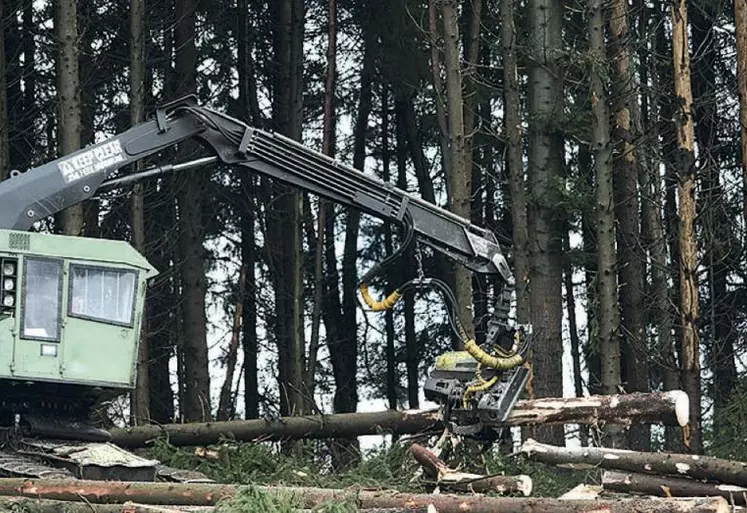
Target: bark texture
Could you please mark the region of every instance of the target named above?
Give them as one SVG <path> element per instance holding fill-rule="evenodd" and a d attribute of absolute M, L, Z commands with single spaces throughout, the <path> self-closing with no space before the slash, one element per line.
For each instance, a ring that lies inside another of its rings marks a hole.
<path fill-rule="evenodd" d="M 747 488 L 739 486 L 705 482 L 675 477 L 654 476 L 636 473 L 627 473 L 611 471 L 605 471 L 602 478 L 603 490 L 622 493 L 644 494 L 651 496 L 674 497 L 724 497 L 731 504 L 743 506 L 747 503 Z"/>
<path fill-rule="evenodd" d="M 291 417 L 286 417 L 273 420 L 261 420 L 141 426 L 122 429 L 111 429 L 113 442 L 124 447 L 142 447 L 162 435 L 168 436 L 169 442 L 176 445 L 202 445 L 220 442 L 222 435 L 244 441 L 257 440 L 274 440 L 290 438 L 323 438 L 363 436 L 382 433 L 411 434 L 443 429 L 440 413 L 436 410 L 408 410 Z M 509 416 L 507 423 L 516 426 L 540 424 L 593 424 L 609 422 L 627 424 L 635 422 L 647 422 L 681 426 L 687 419 L 687 397 L 680 391 L 643 394 L 605 395 L 582 398 L 553 398 L 519 401 Z"/>
<path fill-rule="evenodd" d="M 207 324 L 205 297 L 207 292 L 207 281 L 204 270 L 206 254 L 204 246 L 203 198 L 206 184 L 205 171 L 192 169 L 178 174 L 174 181 L 178 212 L 178 253 L 180 261 L 182 323 L 180 324 L 182 373 L 181 380 L 183 392 L 181 412 L 185 421 L 208 421 L 212 415 L 210 392 L 210 382 L 206 328 Z M 178 79 L 177 86 L 178 96 L 197 92 L 196 5 L 196 0 L 176 0 L 175 50 L 175 68 Z M 197 147 L 193 142 L 180 146 L 180 160 L 193 158 Z"/>
<path fill-rule="evenodd" d="M 459 47 L 460 40 L 458 7 L 461 2 L 454 0 L 443 0 L 442 5 L 444 48 L 444 70 L 446 90 L 447 133 L 443 135 L 447 138 L 446 146 L 450 154 L 446 170 L 449 210 L 466 219 L 470 219 L 471 207 L 472 173 L 471 158 L 465 139 L 465 117 L 462 74 Z M 452 262 L 454 281 L 454 292 L 458 305 L 458 313 L 468 337 L 473 338 L 475 334 L 474 317 L 472 298 L 472 277 L 468 270 L 456 262 Z M 456 343 L 454 349 L 461 349 L 462 344 Z M 434 76 L 434 80 L 440 80 L 440 76 Z"/>
<path fill-rule="evenodd" d="M 146 58 L 145 51 L 145 9 L 144 0 L 130 0 L 130 119 L 133 126 L 144 121 L 145 117 Z M 149 420 L 149 403 L 150 393 L 149 388 L 148 339 L 147 335 L 148 329 L 146 316 L 141 333 L 137 367 L 136 387 L 132 395 L 132 416 L 135 423 Z M 136 184 L 133 189 L 130 209 L 131 213 L 132 245 L 135 249 L 144 255 L 146 250 L 145 217 L 145 208 L 143 188 L 143 184 Z M 137 163 L 136 170 L 142 169 L 142 164 Z"/>
<path fill-rule="evenodd" d="M 272 204 L 268 210 L 267 233 L 272 278 L 275 291 L 275 310 L 274 333 L 278 351 L 279 365 L 280 409 L 282 415 L 299 414 L 303 408 L 302 390 L 305 350 L 302 313 L 303 289 L 302 262 L 302 193 L 284 185 L 272 184 Z M 272 4 L 271 8 L 276 26 L 274 45 L 275 60 L 273 85 L 272 116 L 273 129 L 295 140 L 300 140 L 303 111 L 303 68 L 304 10 L 301 0 L 284 0 Z"/>
<path fill-rule="evenodd" d="M 530 0 L 527 5 L 528 92 L 529 135 L 528 175 L 531 200 L 528 210 L 528 230 L 530 253 L 530 298 L 531 320 L 536 341 L 532 357 L 533 375 L 533 391 L 537 397 L 562 396 L 562 257 L 562 215 L 557 209 L 559 192 L 556 185 L 563 173 L 563 137 L 554 124 L 560 121 L 563 111 L 563 81 L 561 68 L 558 62 L 562 45 L 563 10 L 561 3 L 551 0 Z M 539 430 L 535 436 L 559 442 L 563 437 L 562 429 Z"/>
<path fill-rule="evenodd" d="M 517 32 L 515 22 L 515 0 L 501 0 L 500 7 L 504 89 L 504 128 L 508 142 L 506 150 L 506 165 L 508 169 L 511 206 L 513 245 L 513 264 L 516 283 L 517 309 L 517 322 L 524 323 L 529 322 L 529 297 L 527 290 L 529 275 L 529 261 L 527 211 L 523 157 L 523 139 L 521 123 L 521 105 L 516 48 Z"/>
<path fill-rule="evenodd" d="M 55 72 L 58 98 L 58 155 L 65 155 L 80 149 L 82 124 L 81 117 L 81 92 L 79 66 L 77 4 L 76 0 L 61 0 L 55 3 L 54 26 L 56 42 L 58 47 Z M 83 204 L 78 204 L 65 209 L 56 216 L 56 222 L 59 223 L 58 231 L 66 235 L 82 236 L 84 223 Z"/>
<path fill-rule="evenodd" d="M 740 105 L 741 147 L 741 153 L 743 193 L 743 216 L 746 223 L 747 221 L 747 157 L 747 114 L 747 0 L 734 0 L 734 5 L 736 46 L 738 90 Z"/>
<path fill-rule="evenodd" d="M 530 440 L 523 444 L 521 450 L 528 458 L 545 463 L 579 469 L 592 468 L 613 469 L 647 474 L 668 475 L 699 480 L 706 480 L 747 487 L 747 463 L 697 455 L 674 453 L 654 453 L 615 449 L 587 447 L 579 448 L 569 448 L 549 445 Z"/>
<path fill-rule="evenodd" d="M 699 322 L 697 264 L 697 247 L 695 230 L 696 208 L 696 180 L 694 146 L 694 133 L 688 28 L 688 9 L 686 0 L 673 0 L 671 11 L 673 30 L 672 39 L 675 93 L 677 104 L 674 112 L 677 146 L 678 202 L 679 272 L 680 298 L 679 302 L 682 344 L 681 355 L 681 382 L 692 403 L 688 443 L 690 450 L 696 453 L 702 451 L 701 412 L 700 345 L 698 327 Z"/>
<path fill-rule="evenodd" d="M 644 293 L 645 255 L 641 242 L 638 191 L 638 172 L 637 149 L 633 143 L 638 134 L 632 120 L 635 104 L 638 98 L 631 67 L 629 42 L 631 37 L 629 26 L 628 0 L 614 0 L 609 13 L 610 41 L 610 61 L 613 66 L 612 81 L 612 106 L 614 113 L 614 181 L 615 215 L 618 226 L 617 232 L 619 297 L 621 316 L 622 383 L 626 391 L 644 392 L 649 390 L 645 324 Z M 635 426 L 627 433 L 631 447 L 645 451 L 650 445 L 650 432 L 647 426 Z"/>
<path fill-rule="evenodd" d="M 599 71 L 592 70 L 590 74 L 591 88 L 592 132 L 592 146 L 596 175 L 595 202 L 596 209 L 598 314 L 597 315 L 598 327 L 597 344 L 601 360 L 601 387 L 603 393 L 614 394 L 618 392 L 621 384 L 620 365 L 620 341 L 619 337 L 620 317 L 618 301 L 618 286 L 616 276 L 616 226 L 614 214 L 614 177 L 610 136 L 610 116 L 605 84 Z M 599 66 L 606 61 L 603 4 L 602 0 L 589 0 L 589 35 L 591 58 Z M 618 426 L 605 426 L 611 445 L 620 446 L 622 442 L 621 432 Z"/>
<path fill-rule="evenodd" d="M 302 503 L 302 507 L 311 508 L 330 500 L 356 498 L 361 509 L 384 508 L 422 508 L 432 505 L 440 513 L 513 513 L 517 511 L 531 511 L 539 513 L 590 513 L 602 510 L 608 513 L 628 512 L 632 510 L 642 513 L 686 512 L 709 513 L 725 513 L 729 511 L 728 504 L 724 498 L 667 500 L 634 499 L 620 500 L 576 501 L 536 498 L 500 498 L 475 495 L 470 496 L 413 494 L 382 490 L 360 490 L 284 487 L 259 487 L 270 494 L 291 494 Z M 0 495 L 22 496 L 45 499 L 78 501 L 82 499 L 92 504 L 123 503 L 129 501 L 157 505 L 161 504 L 191 506 L 215 505 L 222 499 L 235 496 L 238 486 L 214 484 L 128 483 L 120 482 L 49 480 L 0 479 Z"/>

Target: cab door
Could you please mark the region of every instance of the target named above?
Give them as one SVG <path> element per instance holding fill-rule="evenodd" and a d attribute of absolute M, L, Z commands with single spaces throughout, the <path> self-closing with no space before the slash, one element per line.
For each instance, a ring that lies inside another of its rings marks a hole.
<path fill-rule="evenodd" d="M 12 371 L 15 377 L 58 379 L 61 377 L 62 307 L 63 301 L 63 260 L 51 258 L 25 257 L 22 261 L 19 333 L 15 340 Z"/>

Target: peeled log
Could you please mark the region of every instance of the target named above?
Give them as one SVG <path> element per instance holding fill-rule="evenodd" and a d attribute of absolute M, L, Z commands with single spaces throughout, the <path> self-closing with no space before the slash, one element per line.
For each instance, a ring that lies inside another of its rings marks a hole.
<path fill-rule="evenodd" d="M 436 479 L 438 486 L 458 491 L 479 493 L 494 492 L 505 494 L 521 494 L 525 496 L 531 495 L 533 482 L 531 478 L 526 475 L 509 476 L 501 475 L 486 476 L 461 472 L 451 468 L 436 455 L 432 452 L 418 444 L 413 444 L 410 448 L 410 452 L 422 467 L 428 476 Z"/>
<path fill-rule="evenodd" d="M 747 463 L 697 455 L 670 453 L 651 453 L 626 450 L 588 447 L 576 448 L 554 446 L 545 444 L 529 439 L 522 445 L 521 450 L 529 459 L 568 468 L 583 469 L 596 468 L 620 470 L 650 474 L 679 476 L 702 480 L 714 481 L 741 486 L 747 486 Z"/>
<path fill-rule="evenodd" d="M 604 490 L 625 493 L 635 493 L 666 497 L 725 497 L 730 504 L 743 506 L 747 504 L 747 488 L 734 485 L 710 483 L 684 478 L 674 477 L 655 476 L 637 473 L 629 473 L 613 471 L 605 471 L 602 480 Z"/>
<path fill-rule="evenodd" d="M 444 429 L 439 410 L 420 410 L 400 411 L 389 411 L 290 417 L 269 420 L 261 419 L 256 420 L 138 426 L 111 430 L 112 442 L 122 447 L 142 447 L 164 435 L 173 446 L 217 444 L 222 438 L 231 438 L 239 441 L 276 440 L 304 438 L 341 438 L 389 433 L 394 434 L 413 434 Z M 546 398 L 528 401 L 519 401 L 509 417 L 508 424 L 513 426 L 556 423 L 589 424 L 603 423 L 628 424 L 635 422 L 663 423 L 669 425 L 685 425 L 688 419 L 689 403 L 687 395 L 681 391 L 595 396 L 580 398 Z"/>
<path fill-rule="evenodd" d="M 288 487 L 257 487 L 273 495 L 292 496 L 298 499 L 302 508 L 313 508 L 327 501 L 350 499 L 354 495 L 361 509 L 426 508 L 432 504 L 439 513 L 512 513 L 530 511 L 537 513 L 628 513 L 632 511 L 640 513 L 723 513 L 730 511 L 728 503 L 724 498 L 694 499 L 637 499 L 564 501 L 555 499 L 470 496 L 414 494 L 383 490 L 334 489 Z M 234 496 L 239 488 L 235 485 L 151 483 L 74 480 L 28 480 L 3 477 L 0 481 L 0 495 L 71 501 L 83 501 L 93 504 L 117 504 L 132 502 L 157 505 L 208 506 L 217 504 L 220 500 Z"/>

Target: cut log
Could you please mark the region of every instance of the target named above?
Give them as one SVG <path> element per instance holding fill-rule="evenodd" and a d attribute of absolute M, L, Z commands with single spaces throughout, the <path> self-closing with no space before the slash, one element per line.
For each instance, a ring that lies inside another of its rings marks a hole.
<path fill-rule="evenodd" d="M 231 438 L 239 441 L 278 440 L 301 438 L 342 438 L 389 433 L 403 435 L 444 429 L 439 410 L 421 410 L 399 411 L 389 410 L 380 412 L 367 412 L 252 420 L 183 424 L 149 425 L 111 430 L 112 442 L 123 447 L 142 447 L 160 437 L 165 437 L 175 446 L 217 444 L 222 438 Z M 596 396 L 581 398 L 546 398 L 518 402 L 508 419 L 508 424 L 513 426 L 560 423 L 593 424 L 602 423 L 629 424 L 635 422 L 662 423 L 669 425 L 685 425 L 688 419 L 689 405 L 687 395 L 681 391 Z"/>
<path fill-rule="evenodd" d="M 667 497 L 725 497 L 730 504 L 743 506 L 747 504 L 747 488 L 734 485 L 714 483 L 708 483 L 691 479 L 676 477 L 655 476 L 629 472 L 605 471 L 602 478 L 602 483 L 604 490 L 625 493 L 633 493 Z"/>
<path fill-rule="evenodd" d="M 597 468 L 628 471 L 649 474 L 681 476 L 742 486 L 747 486 L 747 463 L 697 455 L 670 453 L 651 453 L 626 450 L 588 447 L 576 448 L 548 445 L 529 439 L 521 446 L 521 452 L 532 460 L 567 468 L 582 469 Z"/>
<path fill-rule="evenodd" d="M 688 512 L 703 513 L 725 513 L 729 511 L 728 501 L 720 497 L 704 499 L 636 499 L 563 501 L 555 499 L 537 498 L 491 497 L 479 495 L 464 496 L 441 494 L 414 494 L 385 490 L 333 489 L 289 487 L 258 487 L 272 495 L 297 498 L 301 508 L 313 508 L 328 501 L 355 498 L 361 509 L 413 509 L 433 507 L 440 513 L 509 513 L 529 511 L 540 513 L 587 513 L 603 511 L 607 513 L 626 513 L 633 511 L 640 513 Z M 93 504 L 119 504 L 130 502 L 159 505 L 210 506 L 235 495 L 238 489 L 236 485 L 204 484 L 187 484 L 70 480 L 28 480 L 3 477 L 0 481 L 0 496 L 21 496 L 42 499 L 74 501 L 83 501 Z"/>
<path fill-rule="evenodd" d="M 487 476 L 462 472 L 451 468 L 436 455 L 427 449 L 418 444 L 412 444 L 409 450 L 414 457 L 423 468 L 426 475 L 435 479 L 438 486 L 457 491 L 481 493 L 490 492 L 497 492 L 508 495 L 513 494 L 531 495 L 532 487 L 532 479 L 526 475 L 511 476 L 499 475 Z"/>
<path fill-rule="evenodd" d="M 134 503 L 114 504 L 99 504 L 93 505 L 84 501 L 78 502 L 28 498 L 22 497 L 5 497 L 0 499 L 0 511 L 8 511 L 30 513 L 182 513 L 186 512 L 195 513 L 208 513 L 215 510 L 210 506 L 186 508 L 182 507 L 154 506 Z"/>

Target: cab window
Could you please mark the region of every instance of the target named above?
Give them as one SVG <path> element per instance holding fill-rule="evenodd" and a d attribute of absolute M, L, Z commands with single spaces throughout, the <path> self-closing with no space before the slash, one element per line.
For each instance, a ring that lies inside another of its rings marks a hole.
<path fill-rule="evenodd" d="M 24 266 L 24 281 L 23 300 L 22 337 L 28 339 L 36 339 L 52 341 L 59 341 L 60 331 L 60 308 L 62 288 L 62 261 L 31 258 L 26 258 Z"/>
<path fill-rule="evenodd" d="M 136 273 L 130 270 L 95 267 L 73 264 L 70 268 L 70 295 L 69 316 L 131 327 L 133 323 L 134 305 L 136 282 Z"/>

